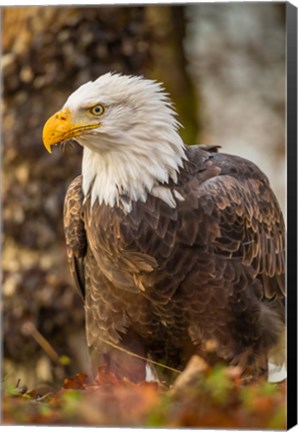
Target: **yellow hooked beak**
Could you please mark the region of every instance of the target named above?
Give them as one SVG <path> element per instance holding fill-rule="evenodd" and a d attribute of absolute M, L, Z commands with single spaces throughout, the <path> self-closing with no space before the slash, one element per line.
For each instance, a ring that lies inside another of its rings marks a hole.
<path fill-rule="evenodd" d="M 61 142 L 81 135 L 84 130 L 96 128 L 100 125 L 98 124 L 86 124 L 73 122 L 71 112 L 69 109 L 65 108 L 57 112 L 48 119 L 44 126 L 43 133 L 43 142 L 45 147 L 50 154 L 51 152 L 51 146 L 52 146 Z"/>

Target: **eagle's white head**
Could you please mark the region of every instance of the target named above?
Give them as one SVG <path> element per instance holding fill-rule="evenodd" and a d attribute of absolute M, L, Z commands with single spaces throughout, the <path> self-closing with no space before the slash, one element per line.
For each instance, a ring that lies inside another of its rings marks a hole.
<path fill-rule="evenodd" d="M 179 127 L 171 101 L 159 83 L 140 77 L 108 73 L 93 81 L 87 82 L 69 96 L 61 111 L 57 112 L 46 122 L 43 132 L 43 142 L 50 153 L 51 146 L 70 139 L 74 140 L 84 147 L 82 168 L 83 184 L 83 192 L 85 196 L 91 191 L 91 206 L 97 201 L 111 206 L 118 205 L 124 195 L 132 201 L 140 200 L 145 201 L 148 193 L 158 196 L 174 207 L 175 201 L 162 186 L 171 180 L 176 181 L 178 172 L 185 158 L 185 147 L 177 131 Z"/>

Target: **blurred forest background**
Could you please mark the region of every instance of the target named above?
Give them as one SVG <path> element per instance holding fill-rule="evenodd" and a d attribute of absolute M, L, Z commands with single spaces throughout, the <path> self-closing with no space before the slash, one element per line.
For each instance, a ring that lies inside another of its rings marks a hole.
<path fill-rule="evenodd" d="M 180 121 L 184 126 L 181 133 L 186 143 L 214 144 L 222 146 L 222 151 L 240 155 L 257 163 L 268 176 L 283 210 L 285 197 L 285 3 L 232 3 L 228 4 L 203 4 L 179 6 L 166 5 L 97 7 L 13 7 L 2 8 L 2 66 L 3 88 L 2 135 L 3 148 L 2 209 L 4 237 L 2 258 L 3 278 L 2 302 L 3 320 L 4 376 L 14 384 L 19 378 L 30 387 L 44 381 L 57 382 L 66 376 L 87 369 L 84 329 L 83 306 L 72 285 L 66 262 L 62 217 L 64 195 L 70 182 L 80 172 L 81 150 L 78 146 L 65 154 L 55 148 L 51 156 L 44 149 L 41 137 L 44 123 L 51 114 L 61 107 L 67 96 L 83 83 L 109 71 L 138 74 L 164 82 L 176 105 Z"/>

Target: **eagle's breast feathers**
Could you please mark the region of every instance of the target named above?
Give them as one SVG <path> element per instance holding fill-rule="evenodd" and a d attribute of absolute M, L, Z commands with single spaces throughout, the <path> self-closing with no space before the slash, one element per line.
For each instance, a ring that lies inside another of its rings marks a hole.
<path fill-rule="evenodd" d="M 74 180 L 68 191 L 65 203 L 65 228 L 70 266 L 81 291 L 86 293 L 87 338 L 90 345 L 104 346 L 103 338 L 118 344 L 128 329 L 133 328 L 146 343 L 153 357 L 158 359 L 165 337 L 168 341 L 167 352 L 161 353 L 177 368 L 185 363 L 185 358 L 176 352 L 184 352 L 185 345 L 199 346 L 209 339 L 215 340 L 218 345 L 218 354 L 224 358 L 236 358 L 245 346 L 245 339 L 248 347 L 255 340 L 255 351 L 265 349 L 276 342 L 284 319 L 284 228 L 282 214 L 265 176 L 251 163 L 243 159 L 207 151 L 198 146 L 187 149 L 188 160 L 178 174 L 177 182 L 170 182 L 166 186 L 173 196 L 178 196 L 173 207 L 160 198 L 149 194 L 145 202 L 134 201 L 129 212 L 120 206 L 111 207 L 97 202 L 92 206 L 90 193 L 83 200 L 81 176 Z M 82 261 L 82 253 L 85 249 L 86 255 Z M 82 283 L 82 273 L 86 277 Z"/>

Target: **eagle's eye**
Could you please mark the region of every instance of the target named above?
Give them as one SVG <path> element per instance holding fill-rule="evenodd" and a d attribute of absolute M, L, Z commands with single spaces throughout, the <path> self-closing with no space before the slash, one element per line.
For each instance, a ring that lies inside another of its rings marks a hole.
<path fill-rule="evenodd" d="M 97 104 L 97 105 L 91 108 L 90 107 L 90 111 L 93 115 L 97 116 L 100 116 L 104 114 L 105 108 L 103 105 Z"/>

